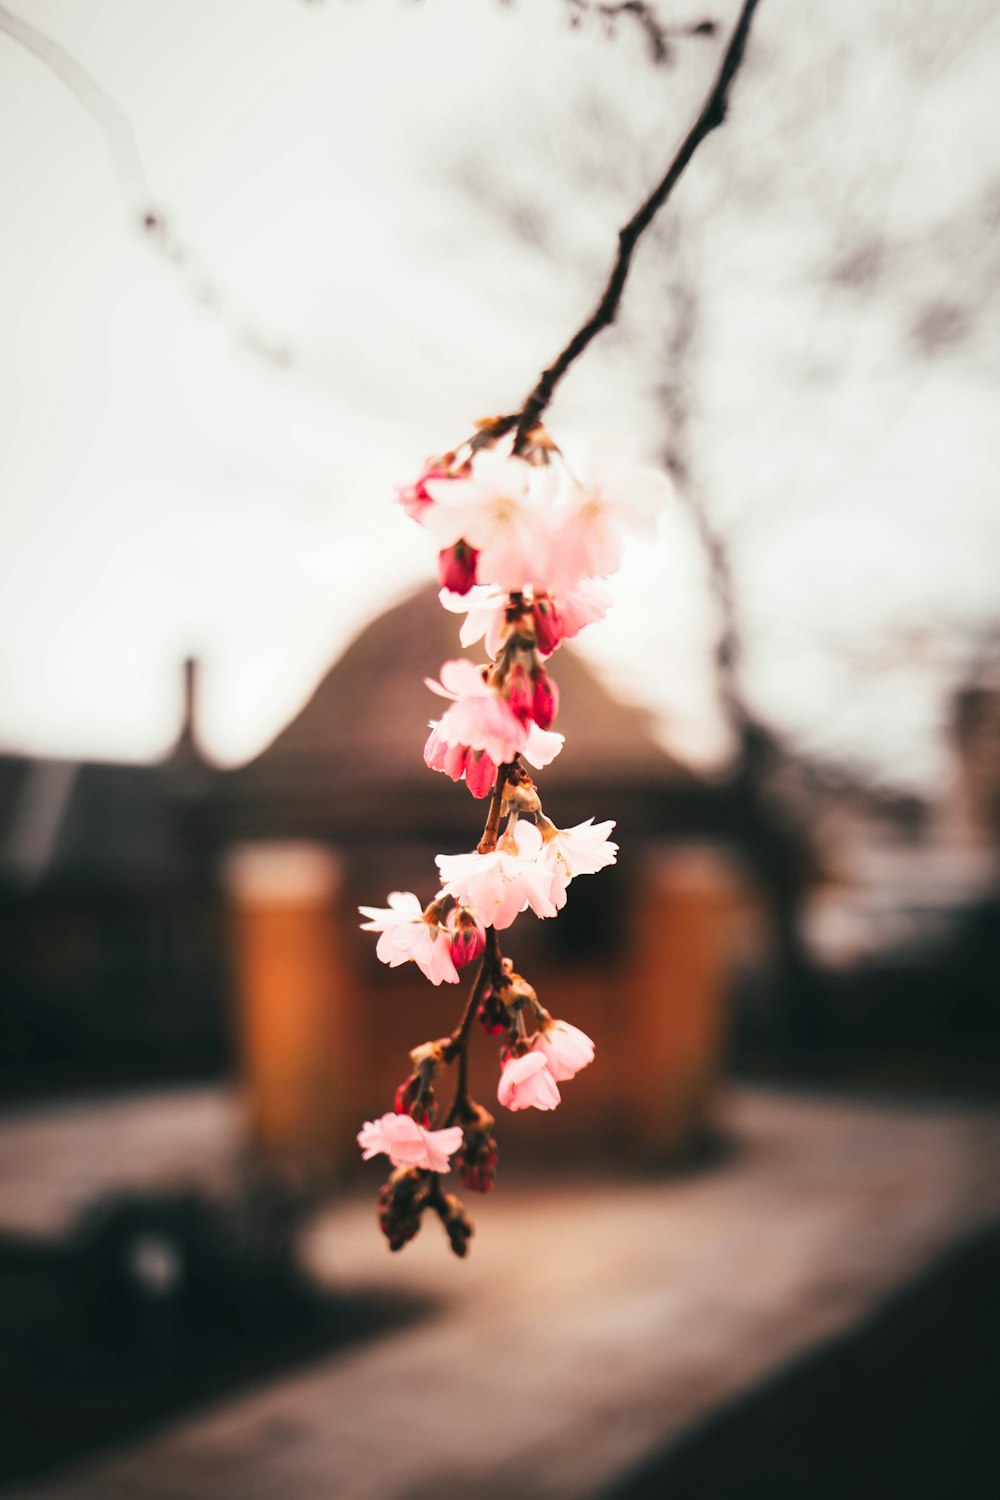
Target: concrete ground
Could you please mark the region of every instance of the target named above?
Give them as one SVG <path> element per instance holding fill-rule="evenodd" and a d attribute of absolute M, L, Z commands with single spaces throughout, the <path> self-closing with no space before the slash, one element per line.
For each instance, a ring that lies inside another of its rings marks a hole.
<path fill-rule="evenodd" d="M 12 1491 L 27 1500 L 440 1500 L 471 1495 L 477 1500 L 580 1500 L 607 1493 L 621 1479 L 832 1337 L 849 1333 L 950 1249 L 1000 1220 L 1000 1110 L 946 1106 L 890 1106 L 734 1089 L 722 1112 L 733 1149 L 703 1172 L 671 1177 L 610 1176 L 504 1183 L 493 1198 L 472 1204 L 479 1229 L 467 1262 L 455 1261 L 435 1223 L 398 1256 L 390 1256 L 374 1224 L 371 1196 L 351 1196 L 314 1220 L 303 1249 L 316 1274 L 331 1285 L 391 1288 L 427 1297 L 434 1315 L 331 1356 L 46 1482 Z M 56 1110 L 18 1110 L 0 1120 L 0 1227 L 55 1231 L 85 1196 L 107 1186 L 200 1175 L 224 1182 L 240 1150 L 239 1106 L 225 1091 L 203 1090 Z"/>

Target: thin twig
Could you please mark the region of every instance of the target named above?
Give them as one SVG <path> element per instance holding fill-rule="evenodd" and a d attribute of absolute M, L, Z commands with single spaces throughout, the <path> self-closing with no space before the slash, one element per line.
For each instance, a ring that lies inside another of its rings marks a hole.
<path fill-rule="evenodd" d="M 643 0 L 566 0 L 570 13 L 570 24 L 577 27 L 585 16 L 596 16 L 611 29 L 620 18 L 625 17 L 635 21 L 646 36 L 653 62 L 658 65 L 669 61 L 671 56 L 670 42 L 677 38 L 714 36 L 718 24 L 710 19 L 695 23 L 665 23 L 660 20 L 655 9 Z"/>
<path fill-rule="evenodd" d="M 119 192 L 130 219 L 161 258 L 182 276 L 193 299 L 227 323 L 241 344 L 273 366 L 287 367 L 293 360 L 289 346 L 255 329 L 229 304 L 200 253 L 178 235 L 154 197 L 138 147 L 133 127 L 124 110 L 68 50 L 46 33 L 0 4 L 0 31 L 36 58 L 65 86 L 100 129 L 106 142 Z"/>
<path fill-rule="evenodd" d="M 536 385 L 515 417 L 500 419 L 505 432 L 517 423 L 513 450 L 519 452 L 550 402 L 561 379 L 598 333 L 615 321 L 636 245 L 670 195 L 701 142 L 724 122 L 731 86 L 743 60 L 748 35 L 758 0 L 744 0 L 740 14 L 714 83 L 697 118 L 673 158 L 664 176 L 627 224 L 619 232 L 618 249 L 606 286 L 594 311 L 548 368 L 544 370 Z"/>

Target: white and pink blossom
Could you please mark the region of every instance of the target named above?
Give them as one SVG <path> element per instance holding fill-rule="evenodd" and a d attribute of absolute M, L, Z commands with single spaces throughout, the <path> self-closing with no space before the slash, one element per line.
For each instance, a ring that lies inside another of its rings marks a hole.
<path fill-rule="evenodd" d="M 452 704 L 435 726 L 447 742 L 485 751 L 496 764 L 510 762 L 524 746 L 527 736 L 525 726 L 508 701 L 484 678 L 482 670 L 466 659 L 444 662 L 439 681 L 425 679 L 426 686 L 440 696 L 451 700 Z"/>
<path fill-rule="evenodd" d="M 657 516 L 670 492 L 669 482 L 663 472 L 635 466 L 631 445 L 621 438 L 609 436 L 599 439 L 592 445 L 580 484 L 576 487 L 557 525 L 553 547 L 554 570 L 552 584 L 558 594 L 576 586 L 581 579 L 604 576 L 616 571 L 620 564 L 623 532 L 628 531 L 647 538 L 655 536 Z M 431 485 L 432 493 L 441 486 Z"/>
<path fill-rule="evenodd" d="M 503 642 L 508 597 L 505 591 L 494 586 L 477 584 L 465 594 L 444 587 L 438 595 L 442 606 L 451 613 L 466 613 L 466 619 L 460 628 L 459 639 L 462 646 L 466 648 L 482 639 L 486 650 L 492 659 L 496 657 Z"/>
<path fill-rule="evenodd" d="M 475 796 L 484 797 L 490 788 L 498 765 L 511 762 L 519 752 L 537 769 L 549 764 L 562 749 L 563 736 L 542 729 L 531 721 L 524 722 L 501 693 L 484 679 L 483 671 L 465 658 L 444 663 L 440 681 L 425 679 L 426 685 L 438 695 L 452 700 L 452 704 L 439 721 L 431 721 L 431 733 L 424 747 L 424 760 L 430 768 L 444 772 L 456 781 L 464 778 Z"/>
<path fill-rule="evenodd" d="M 592 818 L 569 829 L 559 829 L 541 814 L 537 814 L 537 823 L 544 842 L 539 861 L 550 873 L 552 882 L 550 892 L 554 904 L 560 909 L 565 905 L 567 887 L 573 878 L 586 874 L 593 874 L 617 861 L 618 846 L 607 837 L 616 825 L 613 819 L 596 825 Z"/>
<path fill-rule="evenodd" d="M 359 911 L 370 920 L 361 924 L 362 930 L 381 933 L 376 949 L 377 958 L 392 968 L 413 960 L 432 983 L 458 983 L 459 977 L 452 956 L 452 933 L 427 917 L 416 894 L 396 891 L 388 895 L 389 907 L 384 909 L 361 906 Z"/>
<path fill-rule="evenodd" d="M 395 1167 L 420 1168 L 440 1173 L 449 1173 L 451 1165 L 448 1159 L 462 1144 L 462 1128 L 457 1126 L 438 1130 L 429 1130 L 405 1114 L 386 1113 L 374 1121 L 366 1121 L 356 1139 L 363 1150 L 363 1160 L 369 1160 L 379 1154 L 386 1154 Z"/>
<path fill-rule="evenodd" d="M 513 1111 L 532 1107 L 545 1111 L 555 1109 L 561 1101 L 561 1096 L 555 1079 L 549 1069 L 546 1057 L 539 1051 L 530 1051 L 523 1055 L 510 1058 L 503 1067 L 497 1091 L 498 1100 L 505 1107 Z"/>
<path fill-rule="evenodd" d="M 594 1060 L 595 1047 L 591 1038 L 580 1029 L 562 1020 L 556 1019 L 545 1022 L 533 1039 L 533 1050 L 545 1057 L 549 1072 L 556 1082 L 568 1081 Z"/>
<path fill-rule="evenodd" d="M 435 504 L 422 512 L 420 519 L 443 549 L 461 540 L 478 552 L 477 582 L 497 586 L 510 593 L 534 584 L 547 588 L 551 549 L 551 520 L 558 478 L 551 467 L 536 468 L 522 459 L 486 450 L 475 457 L 470 476 L 448 480 L 427 480 L 426 488 Z"/>
<path fill-rule="evenodd" d="M 519 913 L 529 907 L 541 918 L 556 915 L 557 905 L 552 896 L 552 870 L 537 861 L 542 845 L 541 835 L 535 825 L 517 822 L 514 828 L 505 833 L 495 850 L 486 854 L 439 855 L 436 860 L 445 893 L 452 895 L 460 904 L 473 907 L 485 925 L 501 930 L 509 927 Z"/>

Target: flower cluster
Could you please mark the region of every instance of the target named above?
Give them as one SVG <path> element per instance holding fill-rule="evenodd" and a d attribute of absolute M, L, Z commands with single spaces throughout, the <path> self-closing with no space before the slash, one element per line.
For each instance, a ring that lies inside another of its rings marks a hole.
<path fill-rule="evenodd" d="M 542 427 L 505 445 L 512 419 L 485 422 L 462 448 L 428 461 L 416 482 L 398 491 L 399 502 L 437 546 L 442 605 L 465 616 L 459 635 L 464 649 L 482 641 L 488 662 L 452 658 L 425 685 L 448 705 L 431 725 L 423 756 L 429 767 L 465 784 L 474 798 L 490 798 L 483 836 L 473 851 L 436 857 L 441 887 L 426 907 L 411 892 L 391 892 L 387 908 L 361 907 L 365 930 L 378 932 L 377 958 L 393 967 L 412 960 L 435 985 L 458 982 L 461 967 L 477 965 L 463 1016 L 452 1034 L 413 1049 L 410 1072 L 397 1089 L 394 1111 L 365 1124 L 358 1137 L 365 1159 L 385 1153 L 395 1169 L 379 1195 L 379 1224 L 394 1250 L 418 1233 L 424 1211 L 437 1212 L 456 1254 L 465 1255 L 472 1227 L 459 1200 L 440 1188 L 454 1157 L 466 1188 L 486 1193 L 494 1184 L 498 1155 L 492 1115 L 469 1094 L 467 1060 L 474 1020 L 501 1044 L 497 1100 L 506 1110 L 555 1109 L 563 1085 L 594 1059 L 594 1044 L 583 1031 L 547 1013 L 533 988 L 501 951 L 499 936 L 528 908 L 539 918 L 553 918 L 566 903 L 570 882 L 615 863 L 614 823 L 587 821 L 564 830 L 547 818 L 528 768 L 543 769 L 560 753 L 564 737 L 552 728 L 559 709 L 559 691 L 547 668 L 554 650 L 606 613 L 611 599 L 604 580 L 619 567 L 624 532 L 650 535 L 668 484 L 661 474 L 635 467 L 624 445 L 610 439 L 595 443 L 585 468 L 575 477 Z M 438 1104 L 437 1085 L 452 1064 L 458 1073 L 454 1101 L 446 1111 Z"/>

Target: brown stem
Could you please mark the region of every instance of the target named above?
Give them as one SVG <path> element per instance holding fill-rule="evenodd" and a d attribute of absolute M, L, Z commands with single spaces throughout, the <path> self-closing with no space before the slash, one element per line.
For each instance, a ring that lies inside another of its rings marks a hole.
<path fill-rule="evenodd" d="M 461 1019 L 451 1038 L 453 1053 L 458 1059 L 458 1072 L 455 1097 L 445 1123 L 444 1129 L 460 1121 L 471 1105 L 468 1089 L 468 1046 L 471 1027 L 479 1006 L 489 985 L 495 982 L 500 972 L 501 956 L 498 937 L 495 929 L 491 927 L 487 929 L 487 944 Z"/>
<path fill-rule="evenodd" d="M 701 142 L 724 122 L 730 89 L 742 62 L 748 35 L 758 0 L 744 0 L 740 14 L 714 83 L 699 114 L 673 158 L 664 176 L 619 234 L 618 249 L 603 293 L 594 311 L 542 375 L 517 414 L 497 420 L 495 431 L 503 434 L 516 424 L 514 451 L 519 453 L 549 404 L 560 381 L 598 333 L 613 323 L 616 317 L 637 243 L 673 190 Z"/>
<path fill-rule="evenodd" d="M 512 763 L 502 765 L 498 768 L 491 795 L 486 822 L 482 837 L 477 847 L 477 852 L 482 855 L 495 851 L 498 839 L 504 792 L 509 775 L 513 767 Z"/>

